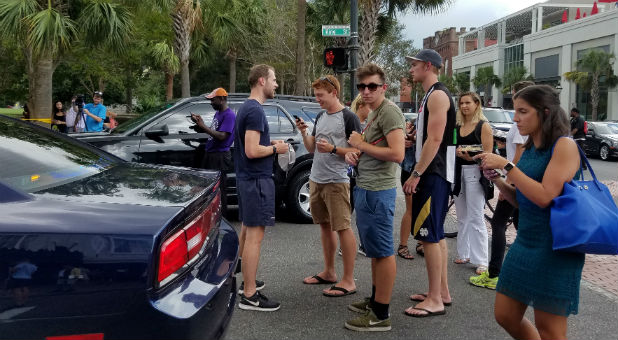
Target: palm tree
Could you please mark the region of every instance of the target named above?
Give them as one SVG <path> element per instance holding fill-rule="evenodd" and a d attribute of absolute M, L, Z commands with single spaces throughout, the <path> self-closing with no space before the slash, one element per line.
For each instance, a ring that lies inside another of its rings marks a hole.
<path fill-rule="evenodd" d="M 404 12 L 410 10 L 416 13 L 435 13 L 445 9 L 454 1 L 451 0 L 359 0 L 360 10 L 359 35 L 360 48 L 358 61 L 361 66 L 373 60 L 375 51 L 374 49 L 376 37 L 378 30 L 380 14 L 381 10 L 386 10 L 386 14 L 392 17 L 398 12 Z"/>
<path fill-rule="evenodd" d="M 190 97 L 190 76 L 189 65 L 191 50 L 191 37 L 194 31 L 202 26 L 202 13 L 200 1 L 196 0 L 162 0 L 173 2 L 171 3 L 163 4 L 172 8 L 170 15 L 173 23 L 174 37 L 174 50 L 180 62 L 181 78 L 181 96 L 184 98 Z"/>
<path fill-rule="evenodd" d="M 454 75 L 454 79 L 456 84 L 457 89 L 461 92 L 466 92 L 470 90 L 470 77 L 469 73 L 465 72 L 461 72 L 463 73 L 458 73 Z"/>
<path fill-rule="evenodd" d="M 511 68 L 506 72 L 503 77 L 503 84 L 502 93 L 505 94 L 510 93 L 512 89 L 511 90 L 512 85 L 518 82 L 526 80 L 532 80 L 535 78 L 528 74 L 528 69 L 524 66 L 517 66 Z"/>
<path fill-rule="evenodd" d="M 131 15 L 126 7 L 104 0 L 92 1 L 85 4 L 60 0 L 53 1 L 35 0 L 3 0 L 0 4 L 0 37 L 17 40 L 27 63 L 29 87 L 28 105 L 31 109 L 32 118 L 41 118 L 49 116 L 47 111 L 52 107 L 52 80 L 55 69 L 64 54 L 69 51 L 81 40 L 91 47 L 105 45 L 120 52 L 127 42 L 133 27 Z"/>
<path fill-rule="evenodd" d="M 577 70 L 564 73 L 566 79 L 577 84 L 585 90 L 590 91 L 592 111 L 592 120 L 597 120 L 598 112 L 597 114 L 600 96 L 600 86 L 602 83 L 607 87 L 612 88 L 616 86 L 618 82 L 618 77 L 614 74 L 613 65 L 616 57 L 612 54 L 596 49 L 592 49 L 576 62 Z"/>
<path fill-rule="evenodd" d="M 306 18 L 307 4 L 306 0 L 297 0 L 297 24 L 296 28 L 297 32 L 296 55 L 296 80 L 294 93 L 297 95 L 304 95 L 305 89 L 305 40 Z"/>
<path fill-rule="evenodd" d="M 491 97 L 491 91 L 493 86 L 497 87 L 501 85 L 501 80 L 496 74 L 495 76 L 492 65 L 487 67 L 483 67 L 478 69 L 475 77 L 472 81 L 478 92 L 478 88 L 484 88 L 484 97 L 485 105 L 487 106 Z"/>
<path fill-rule="evenodd" d="M 166 80 L 166 101 L 170 101 L 173 97 L 173 83 L 174 75 L 177 74 L 180 68 L 180 63 L 178 58 L 174 51 L 174 48 L 166 42 L 159 42 L 151 46 L 151 56 L 154 58 L 155 64 L 161 68 L 165 74 Z"/>
<path fill-rule="evenodd" d="M 265 28 L 265 8 L 262 0 L 211 0 L 204 13 L 205 31 L 205 36 L 212 42 L 213 47 L 226 51 L 226 57 L 229 62 L 229 92 L 235 92 L 236 82 L 236 65 L 239 55 L 250 50 L 250 46 L 259 46 L 261 37 Z"/>

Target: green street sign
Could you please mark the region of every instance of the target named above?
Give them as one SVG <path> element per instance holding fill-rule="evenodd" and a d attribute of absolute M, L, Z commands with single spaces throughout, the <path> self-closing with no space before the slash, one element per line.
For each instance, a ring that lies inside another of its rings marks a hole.
<path fill-rule="evenodd" d="M 322 25 L 322 36 L 325 37 L 349 37 L 350 35 L 350 26 L 348 25 Z"/>

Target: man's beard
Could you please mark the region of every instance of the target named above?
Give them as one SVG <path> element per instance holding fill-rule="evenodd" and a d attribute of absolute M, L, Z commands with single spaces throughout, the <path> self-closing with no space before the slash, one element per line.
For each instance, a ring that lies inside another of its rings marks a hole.
<path fill-rule="evenodd" d="M 269 99 L 273 99 L 275 96 L 275 90 L 273 89 L 274 90 L 270 90 L 266 92 L 266 98 Z"/>
<path fill-rule="evenodd" d="M 219 111 L 221 111 L 222 107 L 222 105 L 218 104 L 211 104 L 211 106 L 212 106 L 214 110 Z"/>

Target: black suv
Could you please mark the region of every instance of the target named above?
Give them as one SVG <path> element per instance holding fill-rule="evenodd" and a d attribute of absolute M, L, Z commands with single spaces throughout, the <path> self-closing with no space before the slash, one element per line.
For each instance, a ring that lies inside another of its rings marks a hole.
<path fill-rule="evenodd" d="M 214 111 L 209 100 L 201 96 L 181 99 L 174 103 L 150 111 L 138 117 L 122 123 L 110 132 L 99 132 L 76 134 L 70 134 L 75 138 L 89 143 L 128 161 L 189 167 L 196 167 L 199 163 L 198 146 L 208 138 L 207 134 L 197 132 L 191 128 L 194 124 L 189 117 L 191 112 L 201 115 L 206 125 L 210 125 L 214 115 Z M 311 124 L 321 107 L 310 97 L 278 96 L 263 105 L 269 125 L 271 139 L 280 139 L 292 144 L 296 153 L 296 161 L 293 167 L 284 173 L 275 161 L 274 174 L 278 204 L 283 202 L 298 222 L 311 222 L 311 215 L 309 209 L 309 177 L 313 156 L 304 147 L 301 134 L 294 124 L 294 114 Z M 237 205 L 235 174 L 228 174 L 227 187 L 228 205 Z M 236 112 L 248 96 L 247 94 L 230 94 L 228 98 L 228 106 Z"/>

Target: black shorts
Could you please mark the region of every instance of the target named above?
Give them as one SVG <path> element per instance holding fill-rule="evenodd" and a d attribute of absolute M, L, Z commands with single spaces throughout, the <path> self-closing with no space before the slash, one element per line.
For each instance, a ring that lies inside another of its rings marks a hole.
<path fill-rule="evenodd" d="M 448 208 L 449 198 L 451 191 L 451 184 L 443 178 L 436 174 L 428 174 L 422 176 L 417 187 L 417 192 L 413 194 L 412 203 L 412 234 L 416 240 L 432 243 L 437 243 L 444 238 L 444 224 L 445 218 Z"/>
<path fill-rule="evenodd" d="M 219 170 L 225 173 L 230 172 L 232 168 L 232 158 L 231 153 L 228 149 L 228 151 L 218 152 L 205 152 L 202 163 L 201 168 L 208 169 Z"/>
<path fill-rule="evenodd" d="M 275 186 L 272 178 L 263 178 L 243 180 L 236 178 L 237 188 L 239 212 L 239 218 L 245 227 L 267 226 L 274 226 L 275 222 Z"/>

